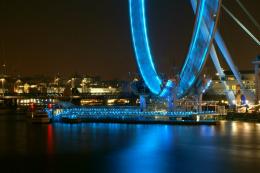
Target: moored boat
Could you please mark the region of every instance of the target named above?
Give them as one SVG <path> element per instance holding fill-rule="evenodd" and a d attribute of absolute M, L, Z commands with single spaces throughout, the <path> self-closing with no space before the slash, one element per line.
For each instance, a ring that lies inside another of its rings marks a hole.
<path fill-rule="evenodd" d="M 31 122 L 34 123 L 50 123 L 51 120 L 48 115 L 47 112 L 43 111 L 37 111 L 33 113 L 32 114 Z"/>

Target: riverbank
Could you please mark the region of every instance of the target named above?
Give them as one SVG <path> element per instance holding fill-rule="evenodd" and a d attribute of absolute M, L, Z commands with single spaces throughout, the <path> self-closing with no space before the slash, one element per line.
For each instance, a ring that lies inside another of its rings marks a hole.
<path fill-rule="evenodd" d="M 260 120 L 260 114 L 258 113 L 239 113 L 231 112 L 226 115 L 221 115 L 219 119 L 221 120 L 236 121 L 252 122 L 258 122 L 259 124 Z"/>
<path fill-rule="evenodd" d="M 219 124 L 213 121 L 208 121 L 210 122 L 200 120 L 200 122 L 192 121 L 187 121 L 191 119 L 185 119 L 185 122 L 181 120 L 175 119 L 172 117 L 168 119 L 164 119 L 168 117 L 163 116 L 160 118 L 164 118 L 162 120 L 156 119 L 151 119 L 151 115 L 147 123 L 147 119 L 140 119 L 139 117 L 139 121 L 133 120 L 130 115 L 129 117 L 123 120 L 119 119 L 117 120 L 113 118 L 113 120 L 109 119 L 109 117 L 105 118 L 95 118 L 91 117 L 81 119 L 80 122 L 99 122 L 108 123 L 108 122 L 134 124 L 182 124 L 187 125 L 185 124 L 192 125 L 202 125 L 206 124 L 211 125 Z M 249 122 L 253 122 L 260 123 L 260 114 L 258 113 L 240 113 L 230 112 L 226 115 L 218 115 L 210 118 L 209 120 L 215 120 L 220 121 L 218 120 L 236 121 Z M 0 114 L 5 115 L 5 114 L 9 114 L 16 115 L 14 114 L 21 115 L 27 115 L 27 111 L 28 110 L 19 108 L 20 109 L 10 109 L 4 108 L 6 109 L 0 109 Z M 71 123 L 79 122 L 78 120 L 66 120 L 63 122 L 73 122 Z M 166 123 L 165 121 L 168 121 L 169 119 L 172 120 Z"/>

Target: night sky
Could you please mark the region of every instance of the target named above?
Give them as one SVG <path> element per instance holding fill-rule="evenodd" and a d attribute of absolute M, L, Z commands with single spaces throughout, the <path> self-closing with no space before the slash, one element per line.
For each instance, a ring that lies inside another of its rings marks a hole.
<path fill-rule="evenodd" d="M 82 73 L 92 75 L 99 75 L 106 79 L 127 78 L 129 72 L 137 72 L 132 45 L 129 22 L 128 5 L 128 0 L 0 0 L 0 38 L 1 44 L 0 51 L 0 62 L 7 65 L 9 73 L 26 76 L 38 74 L 54 75 L 58 73 L 62 75 L 68 76 L 74 73 Z M 160 72 L 169 74 L 174 67 L 180 68 L 187 53 L 192 33 L 192 29 L 194 22 L 194 16 L 188 0 L 147 0 L 150 43 L 153 49 L 155 61 Z M 260 49 L 233 21 L 226 13 L 222 11 L 219 26 L 224 38 L 237 66 L 241 69 L 252 69 L 251 61 L 258 54 L 260 54 Z M 244 14 L 234 0 L 224 0 L 224 4 L 260 39 L 260 33 Z M 241 0 L 254 17 L 260 22 L 260 15 L 259 10 L 260 4 L 260 0 Z M 207 68 L 213 66 L 209 60 Z"/>

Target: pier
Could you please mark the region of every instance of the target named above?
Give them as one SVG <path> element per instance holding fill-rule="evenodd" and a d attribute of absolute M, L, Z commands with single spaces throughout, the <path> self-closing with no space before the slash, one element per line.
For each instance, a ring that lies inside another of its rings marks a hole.
<path fill-rule="evenodd" d="M 173 112 L 161 111 L 140 111 L 140 109 L 133 107 L 110 108 L 106 107 L 102 108 L 84 108 L 72 108 L 62 109 L 46 110 L 49 116 L 53 121 L 70 123 L 91 122 L 117 123 L 144 124 L 174 124 L 197 125 L 216 125 L 218 122 L 218 113 L 214 111 L 208 111 L 196 112 L 188 111 L 190 112 L 184 111 Z"/>

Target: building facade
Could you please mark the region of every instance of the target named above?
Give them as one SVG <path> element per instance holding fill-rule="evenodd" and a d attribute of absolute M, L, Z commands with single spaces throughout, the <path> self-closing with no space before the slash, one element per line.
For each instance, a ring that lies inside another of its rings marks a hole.
<path fill-rule="evenodd" d="M 255 73 L 253 70 L 249 70 L 247 71 L 240 71 L 242 82 L 244 86 L 244 90 L 248 93 L 256 94 L 256 78 Z M 206 94 L 209 98 L 220 99 L 218 100 L 223 100 L 223 98 L 226 98 L 225 94 L 225 90 L 221 82 L 218 77 L 219 76 L 217 76 L 213 78 L 212 86 L 209 89 Z M 242 93 L 239 93 L 241 88 L 232 72 L 230 71 L 225 71 L 226 77 L 227 88 L 228 90 L 233 92 L 236 96 L 240 95 Z"/>

